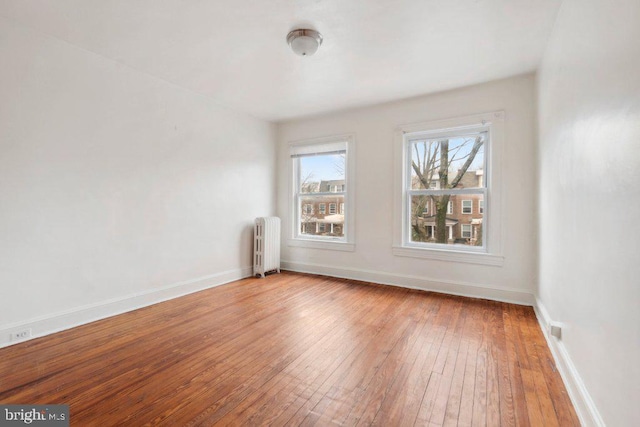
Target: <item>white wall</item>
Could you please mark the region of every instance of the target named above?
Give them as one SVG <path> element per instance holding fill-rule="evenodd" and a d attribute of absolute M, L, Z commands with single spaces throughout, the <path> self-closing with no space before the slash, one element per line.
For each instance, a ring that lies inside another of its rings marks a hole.
<path fill-rule="evenodd" d="M 575 369 L 577 383 L 584 386 L 588 395 L 583 403 L 588 424 L 599 423 L 599 416 L 609 426 L 640 425 L 640 264 L 639 260 L 640 214 L 640 25 L 640 3 L 636 0 L 601 1 L 564 0 L 540 70 L 539 83 L 540 155 L 540 272 L 539 299 L 551 319 L 564 323 L 562 339 L 557 345 L 569 365 Z"/>
<path fill-rule="evenodd" d="M 24 325 L 33 327 L 36 335 L 160 299 L 250 274 L 253 218 L 275 213 L 275 125 L 219 107 L 211 100 L 79 48 L 0 18 L 0 225 L 0 345 L 6 343 L 10 332 Z"/>
<path fill-rule="evenodd" d="M 283 265 L 290 269 L 337 275 L 386 283 L 529 303 L 536 284 L 537 253 L 536 233 L 537 221 L 535 200 L 536 188 L 535 113 L 535 79 L 531 74 L 471 87 L 365 108 L 338 112 L 323 116 L 280 123 L 278 129 L 278 213 L 283 219 L 283 240 L 288 237 L 291 223 L 288 213 L 288 142 L 340 134 L 354 133 L 357 147 L 355 196 L 356 202 L 356 235 L 354 252 L 336 252 L 328 250 L 282 246 Z M 503 109 L 506 113 L 503 158 L 504 217 L 502 234 L 504 238 L 503 254 L 506 258 L 502 267 L 400 257 L 392 255 L 393 234 L 394 150 L 394 130 L 398 125 L 479 114 Z"/>

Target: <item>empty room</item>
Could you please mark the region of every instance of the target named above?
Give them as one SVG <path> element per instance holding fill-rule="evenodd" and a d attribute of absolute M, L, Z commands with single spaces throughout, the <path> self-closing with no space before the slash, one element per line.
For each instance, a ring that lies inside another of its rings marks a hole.
<path fill-rule="evenodd" d="M 259 426 L 636 426 L 640 425 L 640 114 L 640 0 L 369 0 L 190 1 L 0 0 L 0 425 L 103 426 Z"/>

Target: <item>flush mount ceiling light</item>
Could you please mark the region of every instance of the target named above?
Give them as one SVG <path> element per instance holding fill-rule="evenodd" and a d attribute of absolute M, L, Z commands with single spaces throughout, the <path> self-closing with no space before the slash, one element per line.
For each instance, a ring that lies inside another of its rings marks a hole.
<path fill-rule="evenodd" d="M 314 54 L 322 43 L 323 39 L 322 35 L 317 31 L 309 29 L 297 29 L 290 32 L 287 36 L 287 42 L 293 51 L 295 53 L 300 56 L 310 56 Z"/>

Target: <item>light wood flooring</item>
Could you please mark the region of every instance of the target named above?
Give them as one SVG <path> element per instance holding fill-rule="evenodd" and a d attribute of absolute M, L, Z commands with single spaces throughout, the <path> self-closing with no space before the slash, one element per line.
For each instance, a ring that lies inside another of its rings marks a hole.
<path fill-rule="evenodd" d="M 522 306 L 302 274 L 284 273 L 261 279 L 247 279 L 162 303 L 0 350 L 0 403 L 70 404 L 72 426 L 203 425 L 262 425 L 499 426 L 569 426 L 580 425 L 531 308 Z"/>

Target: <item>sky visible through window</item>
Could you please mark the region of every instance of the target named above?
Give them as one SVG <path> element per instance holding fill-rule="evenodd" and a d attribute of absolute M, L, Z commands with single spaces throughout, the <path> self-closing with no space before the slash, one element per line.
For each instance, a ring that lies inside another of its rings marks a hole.
<path fill-rule="evenodd" d="M 449 138 L 449 171 L 450 175 L 462 167 L 469 155 L 474 144 L 476 135 L 453 138 Z M 414 160 L 425 158 L 425 150 L 427 150 L 427 158 L 439 147 L 438 140 L 412 140 L 412 156 Z M 482 169 L 484 161 L 484 144 L 475 156 L 474 160 L 468 169 L 470 171 Z M 439 156 L 436 156 L 435 169 L 439 169 Z"/>
<path fill-rule="evenodd" d="M 345 162 L 345 158 L 344 154 L 329 154 L 325 155 L 306 156 L 300 158 L 300 171 L 303 181 L 306 177 L 309 182 L 319 182 L 322 180 L 337 180 L 344 179 Z"/>

